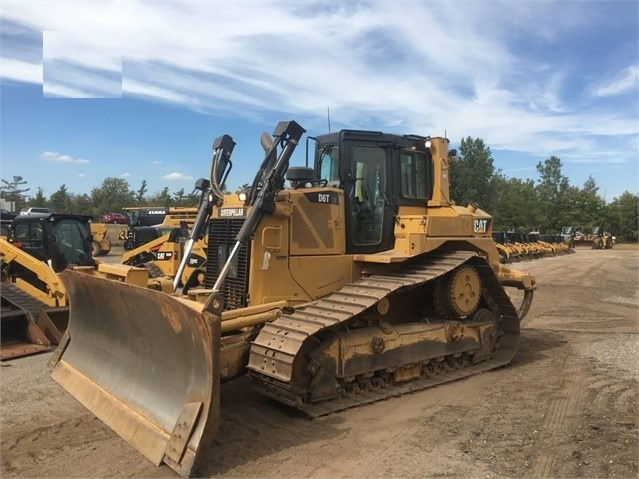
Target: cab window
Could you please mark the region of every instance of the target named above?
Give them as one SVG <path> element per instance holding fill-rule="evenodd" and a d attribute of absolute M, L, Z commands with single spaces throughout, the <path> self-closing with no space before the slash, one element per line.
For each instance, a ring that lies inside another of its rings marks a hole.
<path fill-rule="evenodd" d="M 352 240 L 355 245 L 374 245 L 380 243 L 382 238 L 382 228 L 384 221 L 386 191 L 385 150 L 379 147 L 361 146 L 355 146 L 352 151 L 351 176 L 353 180 L 353 187 L 351 191 L 351 199 L 353 220 L 351 225 Z"/>
<path fill-rule="evenodd" d="M 403 198 L 412 199 L 426 199 L 430 198 L 430 182 L 429 178 L 430 164 L 428 155 L 422 152 L 412 151 L 402 151 L 400 158 L 400 193 Z"/>
<path fill-rule="evenodd" d="M 43 248 L 43 233 L 42 224 L 39 222 L 28 222 L 16 225 L 14 235 L 14 241 L 21 244 L 21 247 L 28 248 Z"/>
<path fill-rule="evenodd" d="M 320 179 L 325 181 L 327 186 L 336 187 L 340 187 L 339 164 L 339 150 L 335 147 L 329 147 L 328 145 L 320 152 Z"/>
<path fill-rule="evenodd" d="M 84 223 L 73 220 L 66 220 L 56 223 L 51 230 L 51 234 L 56 240 L 56 246 L 57 252 L 52 259 L 54 263 L 54 268 L 56 271 L 61 270 L 68 264 L 74 264 L 84 266 L 91 264 L 89 239 L 90 233 L 88 229 Z"/>

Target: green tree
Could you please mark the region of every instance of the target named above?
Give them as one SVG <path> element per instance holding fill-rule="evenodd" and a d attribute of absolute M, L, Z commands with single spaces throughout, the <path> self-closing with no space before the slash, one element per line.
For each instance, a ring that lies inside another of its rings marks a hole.
<path fill-rule="evenodd" d="M 93 216 L 93 206 L 90 195 L 86 194 L 76 195 L 72 194 L 71 199 L 73 207 L 72 208 L 73 213 L 77 214 Z M 94 219 L 99 219 L 94 216 Z"/>
<path fill-rule="evenodd" d="M 24 188 L 22 187 L 28 183 L 22 176 L 13 176 L 13 180 L 9 181 L 2 179 L 0 180 L 4 185 L 0 187 L 0 196 L 2 196 L 4 200 L 14 202 L 14 207 L 15 211 L 19 211 L 22 207 L 26 206 L 27 201 L 26 192 L 30 191 L 30 188 Z"/>
<path fill-rule="evenodd" d="M 148 190 L 148 188 L 147 181 L 143 179 L 140 187 L 135 194 L 135 198 L 136 204 L 140 205 L 144 204 L 146 200 L 146 196 L 145 196 Z"/>
<path fill-rule="evenodd" d="M 52 209 L 58 213 L 72 213 L 73 211 L 72 199 L 65 184 L 63 184 L 57 191 L 52 194 L 49 200 L 49 204 Z"/>
<path fill-rule="evenodd" d="M 121 178 L 108 177 L 103 181 L 102 186 L 91 190 L 91 201 L 93 205 L 93 216 L 98 217 L 107 212 L 120 212 L 124 207 L 134 205 L 136 197 L 134 192 L 130 190 L 128 182 Z"/>
<path fill-rule="evenodd" d="M 173 193 L 173 200 L 175 205 L 178 206 L 184 206 L 187 196 L 185 193 L 184 188 L 182 188 L 176 192 Z"/>
<path fill-rule="evenodd" d="M 619 197 L 614 199 L 608 207 L 608 224 L 605 225 L 605 229 L 608 230 L 620 240 L 637 242 L 639 239 L 639 195 L 626 191 Z"/>
<path fill-rule="evenodd" d="M 471 203 L 475 203 L 488 212 L 493 211 L 497 197 L 497 190 L 495 186 L 498 181 L 490 148 L 485 145 L 484 141 L 478 138 L 474 139 L 469 136 L 461 140 L 459 155 L 451 159 L 450 170 L 450 189 L 451 197 L 457 204 L 464 205 Z"/>
<path fill-rule="evenodd" d="M 47 199 L 44 194 L 43 188 L 38 186 L 37 191 L 35 196 L 29 199 L 29 203 L 33 206 L 46 207 L 48 206 L 48 202 Z"/>
<path fill-rule="evenodd" d="M 198 206 L 200 201 L 201 196 L 201 192 L 198 190 L 194 190 L 186 196 L 184 202 L 184 206 Z"/>
<path fill-rule="evenodd" d="M 566 195 L 570 185 L 567 177 L 562 174 L 562 164 L 560 159 L 553 155 L 542 163 L 538 163 L 536 168 L 540 176 L 536 188 L 539 200 L 540 226 L 543 231 L 560 231 L 562 224 L 562 212 L 566 212 Z"/>
<path fill-rule="evenodd" d="M 160 193 L 157 193 L 149 198 L 149 204 L 156 206 L 164 206 L 168 207 L 172 206 L 173 200 L 169 191 L 169 187 L 165 187 Z"/>
<path fill-rule="evenodd" d="M 539 221 L 538 209 L 536 208 L 537 198 L 534 181 L 530 179 L 508 178 L 500 177 L 495 180 L 495 186 L 497 193 L 494 210 L 489 212 L 493 215 L 494 223 L 494 230 L 497 231 L 522 228 L 528 232 L 534 227 L 538 227 Z"/>
<path fill-rule="evenodd" d="M 590 176 L 586 181 L 582 188 L 572 186 L 568 186 L 560 197 L 560 201 L 564 208 L 558 214 L 558 219 L 562 225 L 567 225 L 574 226 L 583 230 L 589 231 L 593 226 L 598 225 L 603 221 L 605 215 L 606 207 L 604 200 L 598 194 L 598 188 L 594 179 Z"/>
<path fill-rule="evenodd" d="M 251 185 L 248 183 L 244 183 L 237 189 L 235 191 L 236 194 L 243 193 L 247 194 L 247 196 L 250 191 Z"/>
<path fill-rule="evenodd" d="M 582 213 L 583 209 L 583 199 L 580 188 L 572 186 L 568 186 L 562 195 L 561 200 L 563 207 L 559 214 L 556 223 L 562 226 L 573 226 L 581 229 L 581 224 L 584 222 Z"/>

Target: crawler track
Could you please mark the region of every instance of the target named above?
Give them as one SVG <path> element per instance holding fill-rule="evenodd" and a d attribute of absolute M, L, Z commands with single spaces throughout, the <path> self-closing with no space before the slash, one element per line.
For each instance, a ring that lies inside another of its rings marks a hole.
<path fill-rule="evenodd" d="M 30 321 L 35 322 L 41 310 L 48 307 L 48 305 L 29 295 L 13 284 L 9 283 L 3 283 L 0 289 L 2 300 L 10 303 L 13 307 L 22 311 L 29 317 Z"/>
<path fill-rule="evenodd" d="M 0 359 L 4 360 L 46 351 L 51 348 L 51 343 L 45 332 L 41 330 L 38 324 L 39 315 L 44 308 L 48 308 L 48 305 L 29 295 L 16 286 L 10 283 L 3 283 L 0 289 L 3 304 L 2 311 L 2 349 L 0 353 Z"/>
<path fill-rule="evenodd" d="M 516 352 L 519 336 L 519 319 L 515 308 L 486 261 L 472 252 L 444 252 L 426 256 L 405 265 L 392 274 L 365 276 L 334 293 L 265 325 L 252 346 L 248 368 L 257 389 L 263 394 L 300 409 L 310 416 L 319 416 L 356 406 L 423 389 L 492 369 L 509 363 Z M 483 286 L 482 294 L 495 315 L 499 319 L 501 339 L 490 359 L 474 364 L 467 355 L 446 357 L 439 365 L 424 368 L 422 377 L 400 383 L 390 383 L 377 375 L 378 371 L 371 371 L 372 381 L 366 380 L 361 384 L 350 384 L 343 392 L 342 396 L 332 400 L 313 403 L 292 386 L 296 369 L 295 364 L 310 339 L 325 330 L 342 328 L 351 320 L 389 295 L 400 293 L 411 288 L 422 287 L 465 263 L 472 264 L 479 272 Z"/>

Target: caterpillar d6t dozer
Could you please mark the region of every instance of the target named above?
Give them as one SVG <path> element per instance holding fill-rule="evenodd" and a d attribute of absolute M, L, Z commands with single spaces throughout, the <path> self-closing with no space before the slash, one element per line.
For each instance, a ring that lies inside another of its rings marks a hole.
<path fill-rule="evenodd" d="M 71 314 L 67 336 L 54 357 L 52 376 L 70 393 L 156 465 L 165 463 L 186 478 L 206 464 L 208 450 L 219 427 L 220 383 L 249 372 L 256 389 L 268 397 L 317 416 L 440 384 L 508 364 L 517 350 L 520 322 L 530 306 L 535 283 L 531 276 L 502 266 L 492 236 L 491 216 L 477 208 L 456 206 L 449 199 L 448 139 L 410 135 L 402 136 L 370 131 L 345 130 L 316 137 L 313 167 L 289 167 L 289 160 L 305 130 L 293 121 L 279 123 L 273 135 L 261 136 L 266 155 L 245 198 L 235 195 L 220 196 L 217 187 L 228 162 L 224 155 L 214 155 L 208 200 L 202 201 L 189 241 L 204 227 L 208 241 L 205 285 L 180 294 L 168 294 L 71 271 L 61 274 L 70 296 Z M 521 306 L 514 306 L 506 289 L 523 290 Z M 189 260 L 188 243 L 182 264 Z"/>

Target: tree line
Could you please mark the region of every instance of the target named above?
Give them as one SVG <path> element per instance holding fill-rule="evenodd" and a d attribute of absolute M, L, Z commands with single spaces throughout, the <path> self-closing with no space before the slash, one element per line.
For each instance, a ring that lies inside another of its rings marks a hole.
<path fill-rule="evenodd" d="M 572 185 L 562 171 L 562 163 L 559 157 L 552 156 L 536 165 L 538 180 L 506 177 L 499 169 L 495 168 L 491 152 L 481 139 L 467 137 L 462 140 L 457 155 L 451 159 L 450 169 L 451 183 L 451 198 L 458 204 L 464 205 L 474 202 L 493 216 L 493 230 L 515 230 L 519 232 L 528 232 L 537 227 L 544 233 L 550 234 L 559 233 L 563 226 L 572 226 L 588 233 L 593 227 L 601 225 L 620 240 L 638 242 L 639 218 L 639 195 L 626 191 L 608 203 L 598 193 L 599 189 L 594 178 L 590 176 L 581 187 Z"/>
<path fill-rule="evenodd" d="M 451 199 L 461 206 L 473 203 L 493 215 L 493 230 L 515 230 L 519 232 L 530 232 L 534 227 L 547 234 L 560 233 L 562 226 L 573 226 L 584 231 L 601 224 L 620 240 L 637 242 L 639 238 L 639 195 L 626 191 L 608 204 L 599 194 L 595 179 L 591 175 L 581 187 L 572 185 L 562 171 L 562 162 L 558 157 L 552 156 L 536 165 L 538 180 L 505 177 L 501 170 L 495 167 L 490 149 L 481 139 L 468 137 L 462 140 L 457 153 L 450 161 L 450 187 Z M 47 198 L 39 186 L 33 196 L 28 195 L 27 181 L 22 176 L 13 176 L 12 180 L 1 179 L 0 194 L 5 200 L 15 202 L 16 211 L 25 206 L 38 206 L 50 208 L 59 213 L 87 214 L 99 219 L 105 212 L 121 212 L 123 207 L 142 206 L 197 206 L 201 193 L 195 190 L 189 193 L 182 189 L 171 193 L 168 187 L 153 195 L 149 195 L 146 179 L 142 181 L 139 189 L 133 191 L 126 179 L 107 177 L 100 187 L 93 188 L 89 194 L 76 194 L 69 192 L 65 184 Z M 247 191 L 251 185 L 245 184 L 235 191 Z"/>

